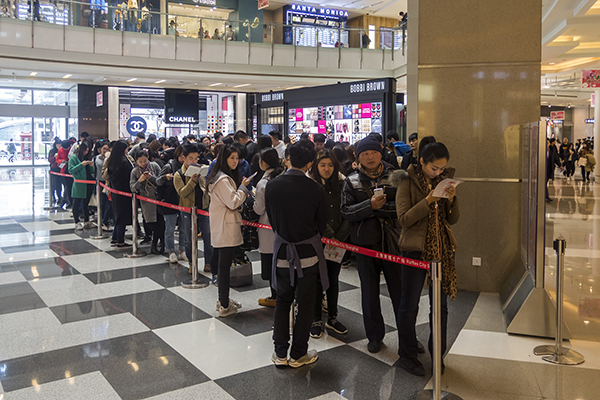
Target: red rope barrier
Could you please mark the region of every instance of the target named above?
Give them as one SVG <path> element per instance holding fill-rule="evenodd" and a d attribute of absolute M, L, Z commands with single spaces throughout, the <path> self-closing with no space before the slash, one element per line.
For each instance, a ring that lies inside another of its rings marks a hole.
<path fill-rule="evenodd" d="M 391 262 L 421 269 L 429 270 L 429 262 L 411 259 L 353 245 L 326 238 L 322 238 L 323 243 L 347 250 L 356 253 L 361 254 Z M 141 196 L 136 196 L 139 200 L 180 211 L 188 213 L 191 213 L 191 208 L 172 204 Z M 269 225 L 242 220 L 242 224 L 247 226 L 272 230 L 272 227 Z M 132 193 L 124 192 L 113 189 L 100 182 L 101 186 L 109 191 L 109 192 L 128 197 L 132 197 Z M 209 212 L 198 209 L 197 214 L 205 216 L 209 216 Z M 81 183 L 96 184 L 96 181 L 74 180 L 76 182 Z M 72 177 L 70 175 L 53 172 L 49 173 L 61 176 Z"/>

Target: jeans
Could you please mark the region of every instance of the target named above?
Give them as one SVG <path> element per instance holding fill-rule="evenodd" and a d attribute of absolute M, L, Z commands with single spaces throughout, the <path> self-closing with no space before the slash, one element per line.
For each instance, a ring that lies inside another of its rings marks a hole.
<path fill-rule="evenodd" d="M 51 174 L 50 177 L 52 191 L 50 194 L 50 198 L 52 202 L 52 204 L 60 204 L 61 198 L 62 186 L 61 177 L 56 175 Z M 55 172 L 60 172 L 58 171 L 52 171 Z"/>
<path fill-rule="evenodd" d="M 403 358 L 417 358 L 418 350 L 415 326 L 418 313 L 421 294 L 424 282 L 427 274 L 426 270 L 401 265 L 402 277 L 402 296 L 398 329 L 399 329 L 400 341 L 399 355 Z M 447 297 L 446 293 L 442 290 L 441 303 L 441 348 L 442 357 L 445 353 L 447 344 L 447 322 L 448 318 Z M 433 331 L 432 316 L 432 309 L 433 305 L 432 296 L 432 286 L 429 290 L 430 310 L 429 318 L 430 322 L 430 330 Z M 403 256 L 412 259 L 421 259 L 421 252 L 403 252 Z M 428 345 L 430 354 L 433 354 L 432 343 L 432 333 L 430 333 L 429 341 Z"/>
<path fill-rule="evenodd" d="M 120 244 L 125 242 L 125 234 L 126 226 L 124 225 L 115 225 L 114 228 L 112 236 L 112 240 L 116 241 L 119 245 Z"/>
<path fill-rule="evenodd" d="M 84 222 L 88 222 L 89 219 L 88 200 L 83 198 L 74 198 L 73 201 L 73 205 L 72 209 L 73 213 L 73 217 L 76 224 L 79 223 L 80 211 L 82 211 L 83 212 Z"/>
<path fill-rule="evenodd" d="M 231 265 L 233 260 L 236 247 L 225 247 L 223 248 L 216 248 L 214 256 L 217 260 L 218 268 L 218 295 L 221 306 L 225 308 L 229 307 L 230 271 Z"/>
<path fill-rule="evenodd" d="M 184 252 L 186 248 L 185 244 L 186 244 L 185 234 L 183 231 L 183 216 L 179 214 L 174 214 L 164 215 L 165 223 L 165 249 L 167 253 L 175 253 L 174 233 L 177 223 L 178 216 L 180 219 L 180 227 L 178 235 L 179 249 L 180 252 Z"/>
<path fill-rule="evenodd" d="M 381 342 L 385 335 L 385 327 L 380 304 L 380 281 L 381 271 L 383 271 L 388 288 L 396 319 L 396 324 L 399 329 L 400 325 L 398 317 L 402 292 L 400 269 L 397 264 L 356 253 L 357 265 L 361 286 L 361 298 L 363 314 L 363 320 L 365 327 L 367 337 L 370 342 L 376 341 Z"/>
<path fill-rule="evenodd" d="M 303 277 L 299 278 L 295 271 L 295 286 L 291 285 L 289 268 L 276 268 L 277 286 L 277 297 L 275 310 L 273 338 L 275 351 L 278 357 L 285 358 L 289 347 L 290 333 L 289 325 L 290 309 L 295 297 L 298 305 L 298 312 L 293 329 L 292 342 L 290 357 L 297 360 L 307 354 L 310 329 L 313 318 L 313 313 L 319 270 L 318 263 L 308 268 L 303 268 Z"/>
<path fill-rule="evenodd" d="M 218 270 L 218 265 L 211 262 L 213 258 L 213 248 L 211 244 L 211 237 L 210 232 L 209 217 L 198 215 L 197 220 L 198 231 L 202 233 L 204 245 L 203 249 L 205 265 L 211 265 L 211 271 L 214 276 Z M 187 258 L 191 261 L 192 257 L 192 240 L 197 240 L 197 236 L 192 239 L 191 226 L 191 214 L 186 213 L 182 213 L 183 217 L 183 228 L 185 232 L 185 249 Z M 181 225 L 179 229 L 182 229 Z"/>
<path fill-rule="evenodd" d="M 328 316 L 330 320 L 337 317 L 338 310 L 339 284 L 339 275 L 341 268 L 341 264 L 327 259 L 327 268 L 329 283 L 329 287 L 326 291 L 327 296 Z M 319 278 L 317 285 L 316 298 L 314 309 L 314 321 L 322 321 L 322 293 L 323 291 L 321 282 Z"/>

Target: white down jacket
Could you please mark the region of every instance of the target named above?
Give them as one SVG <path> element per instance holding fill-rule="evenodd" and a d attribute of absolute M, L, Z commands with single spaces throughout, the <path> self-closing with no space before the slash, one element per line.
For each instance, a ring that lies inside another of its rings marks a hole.
<path fill-rule="evenodd" d="M 210 199 L 209 213 L 210 217 L 211 243 L 214 248 L 234 247 L 243 244 L 243 239 L 241 231 L 242 222 L 242 218 L 238 209 L 244 202 L 249 192 L 243 184 L 237 189 L 236 189 L 234 180 L 223 172 L 219 172 L 214 183 L 209 183 L 208 188 Z"/>

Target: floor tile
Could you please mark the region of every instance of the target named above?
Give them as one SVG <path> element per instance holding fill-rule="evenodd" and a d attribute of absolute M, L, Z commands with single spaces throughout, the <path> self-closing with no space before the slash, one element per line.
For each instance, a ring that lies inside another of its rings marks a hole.
<path fill-rule="evenodd" d="M 176 390 L 146 399 L 147 400 L 196 400 L 200 399 L 223 400 L 236 400 L 213 381 L 209 381 L 204 383 Z"/>
<path fill-rule="evenodd" d="M 263 280 L 260 275 L 261 274 L 257 274 L 253 275 L 253 282 L 251 285 L 233 288 L 239 292 L 243 292 L 253 290 L 267 288 L 269 288 L 269 281 L 267 280 Z"/>
<path fill-rule="evenodd" d="M 39 250 L 17 253 L 4 254 L 4 251 L 0 255 L 0 263 L 16 262 L 20 261 L 44 259 L 58 257 L 58 255 L 48 248 L 43 250 Z"/>
<path fill-rule="evenodd" d="M 18 271 L 11 271 L 7 272 L 4 272 L 0 273 L 0 285 L 13 284 L 13 283 L 24 282 L 26 281 L 25 277 Z"/>
<path fill-rule="evenodd" d="M 212 317 L 169 291 L 162 289 L 134 294 L 114 297 L 86 302 L 50 307 L 51 310 L 62 324 L 97 318 L 110 315 L 125 313 L 130 313 L 151 329 L 155 329 L 209 318 Z"/>
<path fill-rule="evenodd" d="M 52 329 L 57 328 L 61 325 L 59 320 L 55 316 L 49 308 L 43 307 L 45 308 L 41 308 L 17 312 L 0 315 L 0 325 L 2 328 L 0 331 L 0 338 L 5 335 L 13 334 L 18 332 L 35 330 L 42 331 L 47 328 Z"/>
<path fill-rule="evenodd" d="M 33 400 L 37 399 L 50 400 L 70 400 L 93 399 L 118 400 L 122 399 L 99 371 L 90 373 L 38 385 L 10 392 L 5 394 L 4 400 Z"/>
<path fill-rule="evenodd" d="M 59 257 L 51 258 L 38 260 L 34 260 L 15 262 L 11 263 L 17 271 L 19 271 L 29 281 L 50 278 L 73 275 L 79 274 L 79 272 L 71 266 L 63 259 Z"/>
<path fill-rule="evenodd" d="M 82 240 L 78 240 L 59 242 L 52 242 L 51 247 L 54 252 L 62 256 L 90 253 L 97 252 L 101 252 L 98 248 L 81 239 Z"/>
<path fill-rule="evenodd" d="M 477 301 L 465 325 L 465 329 L 486 331 L 499 332 L 506 332 L 506 325 L 504 315 L 502 309 L 502 305 L 499 294 L 495 293 L 480 293 Z"/>
<path fill-rule="evenodd" d="M 10 234 L 20 233 L 24 233 L 28 232 L 27 229 L 26 229 L 19 224 L 17 223 L 13 223 L 15 224 L 3 224 L 0 230 L 0 236 L 2 236 Z"/>
<path fill-rule="evenodd" d="M 329 330 L 325 326 L 325 330 L 327 334 L 345 343 L 350 343 L 366 339 L 366 332 L 364 326 L 362 315 L 339 305 L 337 319 L 348 328 L 348 333 L 344 335 L 341 335 Z M 396 331 L 396 327 L 394 322 L 394 326 L 385 325 L 385 331 L 388 332 Z M 323 322 L 327 322 L 327 314 L 323 312 Z"/>
<path fill-rule="evenodd" d="M 339 394 L 335 392 L 331 392 L 320 396 L 315 397 L 309 400 L 342 400 L 346 398 L 344 397 Z"/>
<path fill-rule="evenodd" d="M 3 246 L 2 251 L 6 254 L 20 253 L 44 250 L 50 250 L 50 243 L 37 243 L 35 244 L 20 245 L 12 246 Z"/>
<path fill-rule="evenodd" d="M 171 264 L 167 262 L 158 264 L 127 268 L 116 270 L 84 274 L 88 279 L 96 284 L 101 283 L 121 281 L 131 279 L 146 277 L 151 279 L 162 286 L 167 287 L 181 286 L 182 283 L 190 280 L 191 276 L 188 272 L 188 268 L 184 267 L 179 264 Z M 198 275 L 198 279 L 199 283 L 210 283 L 209 279 L 202 275 Z"/>
<path fill-rule="evenodd" d="M 32 215 L 27 215 L 25 216 L 16 216 L 12 217 L 13 220 L 20 223 L 26 223 L 42 221 L 50 221 L 50 219 L 46 216 L 37 215 L 31 216 Z"/>
<path fill-rule="evenodd" d="M 40 296 L 35 291 L 28 282 L 20 282 L 3 285 L 0 291 L 0 314 L 5 314 L 46 307 L 46 305 Z"/>
<path fill-rule="evenodd" d="M 254 310 L 239 312 L 229 317 L 220 319 L 220 321 L 245 336 L 251 336 L 260 333 L 272 331 L 273 327 L 274 308 L 270 307 L 265 307 Z"/>

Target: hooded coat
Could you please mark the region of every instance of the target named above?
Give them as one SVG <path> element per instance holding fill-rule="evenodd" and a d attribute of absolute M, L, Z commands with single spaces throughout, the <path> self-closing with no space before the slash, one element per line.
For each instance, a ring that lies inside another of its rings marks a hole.
<path fill-rule="evenodd" d="M 246 199 L 249 192 L 247 188 L 243 185 L 236 189 L 235 182 L 231 177 L 220 171 L 213 182 L 208 185 L 208 190 L 210 197 L 210 204 L 209 208 L 211 236 L 211 243 L 214 248 L 236 247 L 243 244 L 243 238 L 241 230 L 242 222 L 241 214 L 238 210 L 242 205 Z"/>

